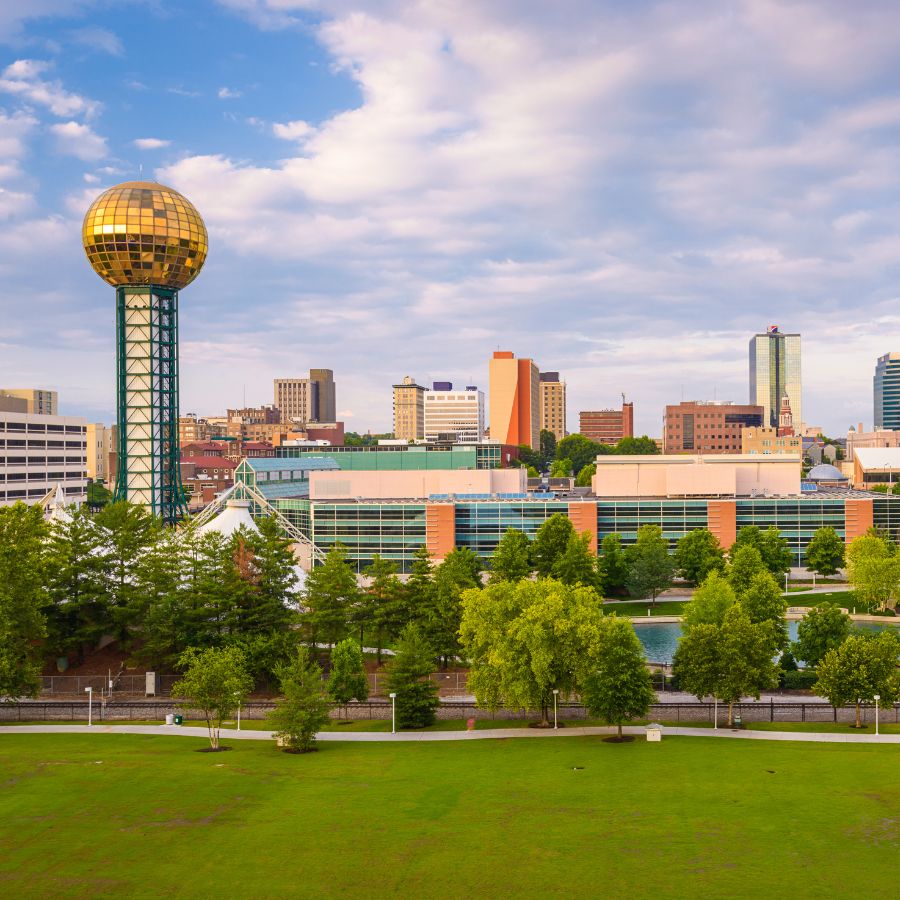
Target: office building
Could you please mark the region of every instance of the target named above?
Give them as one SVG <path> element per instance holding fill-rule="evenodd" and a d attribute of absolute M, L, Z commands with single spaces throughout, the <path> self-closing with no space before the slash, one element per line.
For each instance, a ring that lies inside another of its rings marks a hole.
<path fill-rule="evenodd" d="M 765 334 L 755 334 L 749 342 L 749 403 L 763 408 L 764 425 L 778 428 L 779 416 L 783 396 L 787 395 L 794 420 L 798 427 L 803 422 L 801 400 L 801 353 L 800 334 L 782 334 L 777 325 L 770 325 Z"/>
<path fill-rule="evenodd" d="M 37 415 L 58 415 L 58 393 L 54 391 L 28 388 L 29 389 L 0 389 L 0 398 L 5 397 L 16 398 L 25 401 L 25 412 Z"/>
<path fill-rule="evenodd" d="M 887 353 L 877 359 L 874 381 L 874 430 L 900 430 L 900 353 Z"/>
<path fill-rule="evenodd" d="M 478 443 L 483 439 L 485 423 L 484 394 L 475 386 L 469 386 L 461 391 L 454 391 L 450 382 L 435 382 L 431 391 L 426 391 L 424 395 L 424 436 L 426 441 L 449 441 L 453 443 Z"/>
<path fill-rule="evenodd" d="M 746 427 L 760 427 L 763 423 L 764 412 L 761 406 L 709 401 L 692 401 L 666 406 L 663 428 L 663 454 L 729 454 L 740 453 L 742 448 L 742 429 Z"/>
<path fill-rule="evenodd" d="M 424 411 L 426 388 L 418 384 L 412 376 L 407 375 L 403 378 L 401 383 L 393 385 L 393 434 L 396 439 L 414 442 L 424 439 L 425 433 L 425 415 Z"/>
<path fill-rule="evenodd" d="M 86 500 L 87 466 L 86 420 L 78 417 L 0 411 L 0 505 L 11 505 L 18 501 L 31 504 L 40 502 L 60 485 L 66 503 L 80 504 Z"/>
<path fill-rule="evenodd" d="M 539 370 L 536 364 L 530 359 L 516 359 L 511 351 L 495 351 L 489 365 L 490 421 L 490 436 L 492 440 L 516 446 L 525 445 L 533 449 L 539 449 L 540 411 Z"/>
<path fill-rule="evenodd" d="M 540 430 L 552 432 L 558 442 L 567 435 L 566 424 L 566 383 L 560 380 L 558 372 L 543 372 L 539 374 L 540 383 Z"/>
<path fill-rule="evenodd" d="M 424 444 L 381 442 L 375 446 L 317 446 L 296 442 L 287 442 L 275 447 L 275 455 L 279 458 L 327 457 L 338 461 L 340 470 L 421 470 L 444 469 L 487 469 L 508 467 L 513 459 L 518 459 L 518 448 L 490 441 L 467 445 L 449 442 L 439 442 Z"/>
<path fill-rule="evenodd" d="M 633 402 L 625 402 L 624 397 L 621 410 L 609 409 L 579 412 L 579 433 L 595 442 L 611 445 L 618 443 L 623 437 L 634 437 Z"/>
<path fill-rule="evenodd" d="M 779 434 L 779 429 L 765 427 L 748 427 L 741 430 L 741 446 L 740 453 L 744 455 L 758 455 L 791 454 L 799 457 L 802 453 L 802 444 L 803 440 L 800 436 Z"/>
<path fill-rule="evenodd" d="M 846 439 L 845 453 L 847 461 L 852 461 L 856 450 L 862 448 L 881 448 L 900 447 L 900 430 L 880 429 L 869 432 L 863 431 L 863 423 L 859 423 L 858 429 L 849 429 Z"/>
<path fill-rule="evenodd" d="M 274 406 L 279 409 L 284 423 L 334 422 L 336 417 L 336 395 L 332 369 L 311 369 L 307 378 L 287 378 L 274 380 Z"/>
<path fill-rule="evenodd" d="M 86 427 L 86 467 L 87 477 L 93 481 L 107 481 L 109 477 L 109 453 L 114 450 L 114 444 L 112 438 L 112 429 L 100 423 L 89 423 Z"/>

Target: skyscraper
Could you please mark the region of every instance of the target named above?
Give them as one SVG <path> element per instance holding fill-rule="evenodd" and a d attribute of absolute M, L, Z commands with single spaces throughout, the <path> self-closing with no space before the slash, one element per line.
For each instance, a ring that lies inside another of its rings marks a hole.
<path fill-rule="evenodd" d="M 878 358 L 874 379 L 874 424 L 875 430 L 900 430 L 900 353 L 888 353 Z"/>
<path fill-rule="evenodd" d="M 286 424 L 295 421 L 302 423 L 315 422 L 330 423 L 336 421 L 336 410 L 335 387 L 332 369 L 311 369 L 307 378 L 282 378 L 274 380 L 274 405 L 281 411 L 281 421 Z"/>
<path fill-rule="evenodd" d="M 490 419 L 490 437 L 505 444 L 526 445 L 534 449 L 539 449 L 540 404 L 539 373 L 537 365 L 530 359 L 516 359 L 511 351 L 495 351 L 489 365 Z"/>
<path fill-rule="evenodd" d="M 801 355 L 800 334 L 782 334 L 777 325 L 769 325 L 765 334 L 755 334 L 749 342 L 749 403 L 763 407 L 763 426 L 778 428 L 783 395 L 787 395 L 796 428 L 803 422 L 801 399 Z"/>
<path fill-rule="evenodd" d="M 87 210 L 82 231 L 84 249 L 95 272 L 116 290 L 117 354 L 117 458 L 115 499 L 138 503 L 170 525 L 177 521 L 185 510 L 179 467 L 178 426 L 178 292 L 192 282 L 200 271 L 207 255 L 208 239 L 206 228 L 196 208 L 179 193 L 158 183 L 126 182 L 103 192 Z"/>
<path fill-rule="evenodd" d="M 484 430 L 484 394 L 475 386 L 467 386 L 464 391 L 453 391 L 451 383 L 434 383 L 433 390 L 424 392 L 424 429 L 426 441 L 434 441 L 448 439 L 457 443 L 479 443 L 483 440 Z"/>
<path fill-rule="evenodd" d="M 557 441 L 562 440 L 566 435 L 566 382 L 560 381 L 558 372 L 542 372 L 539 377 L 540 381 L 540 430 L 545 430 L 553 433 Z"/>
<path fill-rule="evenodd" d="M 424 411 L 424 398 L 426 391 L 425 387 L 416 383 L 412 376 L 406 375 L 401 383 L 393 385 L 393 432 L 396 439 L 413 442 L 423 439 L 425 434 Z"/>

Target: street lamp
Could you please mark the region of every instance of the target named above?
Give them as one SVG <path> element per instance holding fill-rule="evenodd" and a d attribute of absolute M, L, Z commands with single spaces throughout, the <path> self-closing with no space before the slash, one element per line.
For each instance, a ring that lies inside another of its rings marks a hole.
<path fill-rule="evenodd" d="M 559 689 L 553 689 L 552 693 L 554 697 L 554 729 L 558 731 L 557 706 L 557 702 L 559 693 Z"/>
<path fill-rule="evenodd" d="M 390 693 L 389 696 L 392 701 L 392 734 L 396 733 L 396 701 L 397 693 Z"/>
<path fill-rule="evenodd" d="M 788 586 L 789 572 L 785 572 L 785 594 L 789 593 L 788 592 Z"/>
<path fill-rule="evenodd" d="M 241 712 L 242 698 L 240 692 L 235 692 L 235 695 L 238 699 L 237 722 L 237 731 L 241 730 Z"/>
<path fill-rule="evenodd" d="M 714 730 L 717 730 L 718 728 L 717 712 L 718 702 L 717 695 L 714 694 Z"/>
<path fill-rule="evenodd" d="M 89 699 L 89 710 L 88 727 L 92 726 L 92 687 L 86 687 L 84 692 L 88 693 Z"/>
<path fill-rule="evenodd" d="M 876 736 L 880 735 L 879 734 L 879 705 L 880 697 L 879 693 L 874 695 L 875 707 L 875 714 Z"/>

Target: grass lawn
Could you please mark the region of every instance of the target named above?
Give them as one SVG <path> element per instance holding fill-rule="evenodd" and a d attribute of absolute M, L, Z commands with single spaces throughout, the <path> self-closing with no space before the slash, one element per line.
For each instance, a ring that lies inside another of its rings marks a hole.
<path fill-rule="evenodd" d="M 613 613 L 624 616 L 647 616 L 648 609 L 651 616 L 682 616 L 686 601 L 659 601 L 652 607 L 650 602 L 630 603 L 619 603 L 612 601 L 606 601 L 603 607 L 603 611 L 608 614 Z"/>
<path fill-rule="evenodd" d="M 817 745 L 667 738 L 660 744 L 607 745 L 595 737 L 422 744 L 324 744 L 318 753 L 300 756 L 279 753 L 271 744 L 234 741 L 228 754 L 200 754 L 203 740 L 157 736 L 0 734 L 0 890 L 9 897 L 146 897 L 409 896 L 413 897 L 698 896 L 885 897 L 896 891 L 895 859 L 900 846 L 900 786 L 896 777 L 900 747 Z"/>

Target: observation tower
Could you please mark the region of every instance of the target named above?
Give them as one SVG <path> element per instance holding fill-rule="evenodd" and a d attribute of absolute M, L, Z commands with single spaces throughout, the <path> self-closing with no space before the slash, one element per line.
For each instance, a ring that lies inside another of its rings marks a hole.
<path fill-rule="evenodd" d="M 180 478 L 178 432 L 178 292 L 193 281 L 204 263 L 208 248 L 207 228 L 195 207 L 181 194 L 156 182 L 125 182 L 102 193 L 89 207 L 83 223 L 83 246 L 94 272 L 116 289 L 117 375 L 117 473 L 114 498 L 140 504 L 168 524 L 174 524 L 186 510 Z"/>

